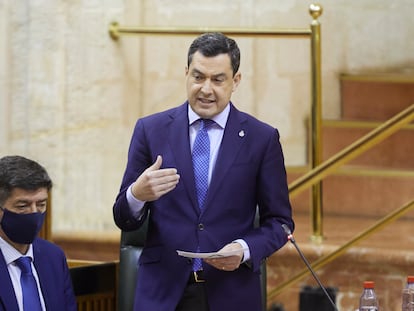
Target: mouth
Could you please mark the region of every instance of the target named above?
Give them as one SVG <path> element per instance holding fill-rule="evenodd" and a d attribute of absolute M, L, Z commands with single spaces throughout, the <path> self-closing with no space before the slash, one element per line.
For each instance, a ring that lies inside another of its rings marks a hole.
<path fill-rule="evenodd" d="M 216 102 L 214 99 L 200 98 L 198 98 L 198 102 L 202 105 L 210 105 Z"/>

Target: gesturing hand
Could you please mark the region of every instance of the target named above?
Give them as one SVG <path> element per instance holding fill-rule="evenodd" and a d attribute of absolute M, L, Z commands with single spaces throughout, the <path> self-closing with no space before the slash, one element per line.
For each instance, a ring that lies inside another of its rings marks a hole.
<path fill-rule="evenodd" d="M 153 201 L 158 199 L 158 198 L 174 189 L 178 183 L 180 177 L 175 168 L 170 168 L 160 169 L 162 162 L 162 157 L 158 154 L 156 161 L 141 174 L 137 179 L 132 186 L 132 194 L 138 199 L 142 201 Z"/>

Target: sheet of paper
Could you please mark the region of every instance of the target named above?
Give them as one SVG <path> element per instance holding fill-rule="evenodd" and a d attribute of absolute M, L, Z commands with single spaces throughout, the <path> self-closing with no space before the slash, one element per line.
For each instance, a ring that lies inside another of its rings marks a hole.
<path fill-rule="evenodd" d="M 181 250 L 177 250 L 178 255 L 181 256 L 189 258 L 215 258 L 226 257 L 238 254 L 238 252 L 241 250 L 235 250 L 223 252 L 218 253 L 218 252 L 199 253 L 183 251 Z"/>

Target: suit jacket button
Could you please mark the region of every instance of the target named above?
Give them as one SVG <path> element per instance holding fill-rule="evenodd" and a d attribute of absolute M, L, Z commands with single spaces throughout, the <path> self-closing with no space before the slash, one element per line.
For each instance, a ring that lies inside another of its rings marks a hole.
<path fill-rule="evenodd" d="M 201 223 L 198 224 L 198 228 L 200 231 L 204 230 L 204 225 Z"/>

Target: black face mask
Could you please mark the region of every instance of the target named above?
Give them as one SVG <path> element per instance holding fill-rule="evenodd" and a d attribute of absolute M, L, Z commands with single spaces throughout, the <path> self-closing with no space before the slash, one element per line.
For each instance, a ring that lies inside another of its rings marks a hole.
<path fill-rule="evenodd" d="M 40 230 L 42 226 L 44 221 L 45 213 L 40 213 L 38 212 L 26 214 L 21 214 L 12 212 L 6 209 L 1 208 L 3 211 L 3 217 L 0 223 L 2 229 L 7 236 L 10 240 L 16 243 L 23 244 L 31 244 L 36 237 Z"/>

